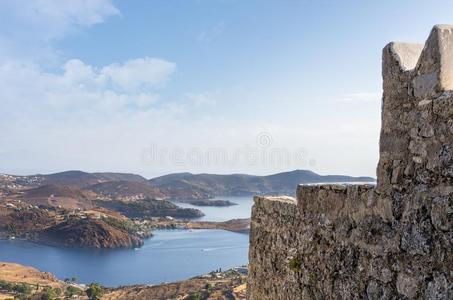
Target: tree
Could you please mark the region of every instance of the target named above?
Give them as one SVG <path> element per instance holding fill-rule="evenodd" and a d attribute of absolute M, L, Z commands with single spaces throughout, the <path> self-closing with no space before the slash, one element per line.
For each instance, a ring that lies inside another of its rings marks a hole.
<path fill-rule="evenodd" d="M 57 294 L 55 290 L 54 291 L 51 287 L 46 286 L 43 290 L 41 295 L 40 300 L 51 300 L 56 298 L 57 296 Z"/>
<path fill-rule="evenodd" d="M 86 291 L 86 293 L 90 300 L 99 300 L 103 294 L 103 289 L 99 284 L 95 283 L 91 283 Z"/>
<path fill-rule="evenodd" d="M 41 295 L 40 300 L 51 300 L 55 299 L 53 294 L 50 292 L 43 292 Z"/>
<path fill-rule="evenodd" d="M 32 290 L 32 287 L 28 285 L 23 283 L 19 283 L 14 286 L 13 289 L 15 292 L 20 293 L 27 294 L 27 295 L 31 294 Z"/>
<path fill-rule="evenodd" d="M 189 300 L 201 300 L 201 296 L 199 292 L 197 292 L 192 294 L 186 299 Z"/>
<path fill-rule="evenodd" d="M 65 295 L 65 296 L 70 297 L 74 296 L 72 295 L 77 295 L 81 294 L 81 290 L 78 288 L 73 286 L 69 286 L 66 288 Z"/>
<path fill-rule="evenodd" d="M 27 295 L 23 294 L 18 294 L 14 296 L 14 300 L 28 300 L 31 298 Z"/>
<path fill-rule="evenodd" d="M 9 291 L 13 291 L 14 286 L 15 285 L 11 283 L 3 280 L 0 280 L 0 289 L 6 290 Z"/>
<path fill-rule="evenodd" d="M 62 290 L 60 288 L 57 288 L 53 289 L 53 290 L 56 296 L 58 296 L 62 295 Z"/>

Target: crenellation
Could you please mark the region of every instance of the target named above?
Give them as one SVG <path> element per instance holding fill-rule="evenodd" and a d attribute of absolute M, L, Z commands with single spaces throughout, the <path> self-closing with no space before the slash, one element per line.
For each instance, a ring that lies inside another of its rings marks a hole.
<path fill-rule="evenodd" d="M 432 30 L 418 61 L 414 78 L 412 82 L 414 91 L 414 96 L 417 98 L 439 97 L 442 92 L 446 91 L 453 90 L 453 26 L 449 25 L 436 25 Z"/>
<path fill-rule="evenodd" d="M 301 185 L 297 187 L 297 200 L 280 198 L 256 197 L 252 213 L 249 260 L 250 264 L 248 300 L 287 299 L 453 299 L 453 90 L 453 26 L 439 25 L 434 27 L 424 47 L 416 44 L 391 43 L 383 49 L 383 84 L 382 125 L 380 141 L 380 157 L 377 169 L 377 185 Z"/>
<path fill-rule="evenodd" d="M 423 44 L 411 43 L 390 42 L 388 46 L 388 50 L 392 56 L 398 63 L 398 65 L 403 72 L 412 71 L 417 65 L 420 56 L 424 46 Z"/>

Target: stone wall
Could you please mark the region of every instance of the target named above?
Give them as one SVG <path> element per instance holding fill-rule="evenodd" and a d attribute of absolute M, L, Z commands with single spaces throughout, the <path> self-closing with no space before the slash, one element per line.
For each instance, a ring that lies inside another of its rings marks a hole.
<path fill-rule="evenodd" d="M 425 45 L 398 43 L 391 43 L 383 49 L 383 87 L 382 124 L 377 185 L 342 185 L 298 186 L 297 199 L 285 197 L 255 197 L 250 233 L 248 300 L 283 299 L 453 299 L 453 84 L 453 26 L 434 26 Z"/>

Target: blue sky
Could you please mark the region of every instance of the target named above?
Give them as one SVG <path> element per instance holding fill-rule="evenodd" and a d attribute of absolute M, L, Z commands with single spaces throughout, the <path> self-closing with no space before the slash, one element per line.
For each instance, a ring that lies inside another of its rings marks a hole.
<path fill-rule="evenodd" d="M 325 174 L 374 175 L 378 157 L 378 141 L 380 124 L 381 50 L 389 41 L 424 42 L 432 26 L 439 23 L 453 23 L 451 12 L 453 5 L 438 1 L 245 1 L 238 0 L 137 1 L 30 1 L 0 2 L 0 145 L 1 172 L 20 173 L 51 172 L 69 169 L 134 172 L 150 177 L 171 172 L 187 171 L 196 172 L 265 174 L 293 169 L 310 169 Z"/>

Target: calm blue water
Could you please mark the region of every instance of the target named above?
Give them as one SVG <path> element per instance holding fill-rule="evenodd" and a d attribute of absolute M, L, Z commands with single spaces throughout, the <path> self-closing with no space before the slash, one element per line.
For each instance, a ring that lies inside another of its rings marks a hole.
<path fill-rule="evenodd" d="M 13 262 L 33 266 L 42 271 L 48 271 L 54 273 L 60 279 L 76 276 L 80 283 L 97 282 L 107 286 L 112 286 L 138 284 L 153 284 L 179 280 L 207 273 L 219 268 L 226 269 L 247 263 L 248 243 L 248 235 L 235 233 L 219 230 L 196 230 L 192 231 L 180 230 L 160 230 L 155 232 L 155 236 L 145 241 L 145 245 L 137 250 L 130 249 L 112 250 L 69 249 L 50 247 L 17 240 L 0 240 L 0 261 Z"/>
<path fill-rule="evenodd" d="M 204 212 L 205 216 L 197 220 L 210 221 L 225 221 L 233 219 L 237 219 L 250 218 L 251 214 L 251 208 L 253 204 L 253 197 L 252 196 L 248 197 L 218 197 L 213 199 L 227 200 L 239 204 L 227 207 L 218 207 L 198 206 L 194 206 L 190 204 L 175 202 L 178 206 L 186 208 L 196 208 Z"/>
<path fill-rule="evenodd" d="M 246 264 L 248 260 L 248 235 L 219 230 L 157 230 L 154 237 L 146 240 L 144 246 L 138 250 L 128 249 L 104 250 L 58 248 L 40 245 L 18 240 L 0 240 L 0 261 L 14 262 L 35 267 L 42 271 L 51 272 L 61 279 L 77 276 L 79 283 L 97 282 L 107 286 L 112 286 L 139 284 L 154 284 L 180 280 L 207 273 L 219 268 L 225 269 Z M 202 219 L 220 221 L 235 218 L 245 218 L 250 217 L 251 198 L 237 197 L 221 197 L 240 204 L 235 206 L 227 207 L 203 207 L 199 208 L 207 215 Z"/>

